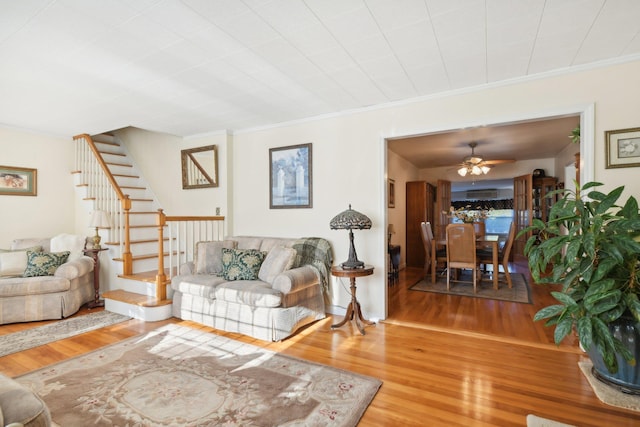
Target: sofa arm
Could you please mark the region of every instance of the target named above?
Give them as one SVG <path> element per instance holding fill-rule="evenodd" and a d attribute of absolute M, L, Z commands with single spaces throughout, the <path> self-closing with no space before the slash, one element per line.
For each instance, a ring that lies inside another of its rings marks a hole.
<path fill-rule="evenodd" d="M 195 274 L 195 267 L 194 262 L 186 262 L 188 263 L 184 263 L 179 266 L 179 275 L 191 275 Z"/>
<path fill-rule="evenodd" d="M 288 294 L 309 286 L 314 285 L 319 283 L 319 278 L 314 268 L 309 265 L 306 265 L 285 271 L 277 275 L 273 281 L 272 288 L 281 292 L 284 294 Z"/>
<path fill-rule="evenodd" d="M 82 257 L 73 261 L 66 262 L 57 268 L 53 276 L 65 278 L 71 280 L 84 275 L 89 272 L 93 271 L 94 265 L 93 258 L 86 256 L 82 256 Z"/>
<path fill-rule="evenodd" d="M 33 392 L 26 386 L 4 375 L 0 374 L 0 419 L 2 419 L 2 426 L 21 426 L 25 425 L 34 426 L 50 426 L 52 422 L 49 410 L 44 401 Z"/>

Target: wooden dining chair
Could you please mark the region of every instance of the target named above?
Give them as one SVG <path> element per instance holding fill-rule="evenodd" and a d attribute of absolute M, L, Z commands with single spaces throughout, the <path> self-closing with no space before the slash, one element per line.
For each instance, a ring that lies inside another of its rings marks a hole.
<path fill-rule="evenodd" d="M 447 225 L 446 230 L 446 239 L 447 245 L 446 249 L 447 255 L 447 290 L 450 289 L 451 276 L 454 269 L 470 269 L 472 272 L 474 293 L 477 293 L 477 284 L 481 273 L 479 260 L 476 254 L 476 239 L 475 230 L 473 224 L 465 223 L 464 224 L 456 223 Z"/>
<path fill-rule="evenodd" d="M 432 239 L 430 239 L 427 230 L 427 222 L 421 222 L 420 224 L 421 236 L 423 244 L 425 254 L 423 274 L 425 278 L 426 278 L 430 270 L 431 264 Z"/>
<path fill-rule="evenodd" d="M 502 267 L 509 288 L 512 288 L 512 278 L 511 278 L 508 266 L 510 255 L 515 238 L 516 231 L 515 222 L 511 222 L 507 238 L 503 247 L 499 249 L 498 257 L 499 263 Z M 476 251 L 481 265 L 493 264 L 493 255 L 491 249 L 480 249 Z M 493 272 L 493 274 L 499 274 L 499 270 L 498 272 Z"/>
<path fill-rule="evenodd" d="M 486 226 L 485 222 L 481 221 L 474 221 L 473 224 L 476 235 L 476 238 L 484 237 L 486 233 Z"/>
<path fill-rule="evenodd" d="M 444 266 L 446 263 L 446 251 L 436 249 L 436 263 L 432 266 L 433 234 L 430 222 L 421 222 L 420 226 L 422 240 L 423 242 L 425 254 L 424 273 L 425 279 L 428 275 L 429 271 L 432 271 L 432 282 L 435 275 L 437 268 L 441 262 Z"/>

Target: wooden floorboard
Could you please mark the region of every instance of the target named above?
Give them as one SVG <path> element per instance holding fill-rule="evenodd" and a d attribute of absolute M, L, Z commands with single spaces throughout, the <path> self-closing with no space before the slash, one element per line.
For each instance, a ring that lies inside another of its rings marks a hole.
<path fill-rule="evenodd" d="M 421 269 L 401 270 L 399 283 L 389 288 L 389 318 L 367 329 L 363 337 L 351 323 L 334 331 L 329 327 L 336 319 L 329 317 L 303 329 L 293 337 L 278 343 L 269 343 L 236 334 L 225 333 L 194 323 L 176 319 L 148 323 L 132 320 L 33 349 L 0 358 L 0 371 L 13 377 L 55 363 L 154 329 L 168 323 L 176 323 L 213 332 L 297 357 L 380 378 L 383 385 L 361 420 L 360 426 L 526 426 L 526 415 L 531 413 L 578 426 L 640 426 L 640 413 L 607 406 L 598 400 L 576 363 L 584 357 L 573 341 L 557 347 L 553 344 L 552 331 L 531 320 L 535 311 L 549 302 L 548 291 L 540 287 L 532 287 L 533 304 L 521 304 L 435 294 L 407 290 L 420 277 Z M 0 326 L 0 335 L 39 325 L 43 322 Z"/>

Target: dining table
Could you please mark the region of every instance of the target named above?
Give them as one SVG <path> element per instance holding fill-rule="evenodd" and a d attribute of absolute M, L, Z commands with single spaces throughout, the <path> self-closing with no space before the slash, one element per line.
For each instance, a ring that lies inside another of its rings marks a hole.
<path fill-rule="evenodd" d="M 499 255 L 499 249 L 500 235 L 494 234 L 485 234 L 476 238 L 476 247 L 491 247 L 492 252 L 493 278 L 493 288 L 497 290 L 498 288 Z M 431 269 L 432 283 L 436 283 L 436 248 L 439 246 L 446 246 L 446 240 L 440 240 L 432 239 L 431 258 Z"/>

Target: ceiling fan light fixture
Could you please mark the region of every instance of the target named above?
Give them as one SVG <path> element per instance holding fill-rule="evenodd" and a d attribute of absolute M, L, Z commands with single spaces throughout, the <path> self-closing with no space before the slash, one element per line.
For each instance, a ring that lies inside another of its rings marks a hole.
<path fill-rule="evenodd" d="M 471 156 L 469 156 L 464 159 L 464 163 L 466 163 L 476 165 L 481 163 L 485 160 L 482 157 L 473 155 Z"/>
<path fill-rule="evenodd" d="M 484 158 L 480 156 L 475 155 L 474 150 L 477 145 L 476 141 L 469 144 L 472 150 L 471 155 L 464 158 L 462 165 L 457 171 L 458 174 L 463 177 L 469 174 L 475 176 L 486 174 L 491 170 L 491 167 L 486 164 Z"/>

